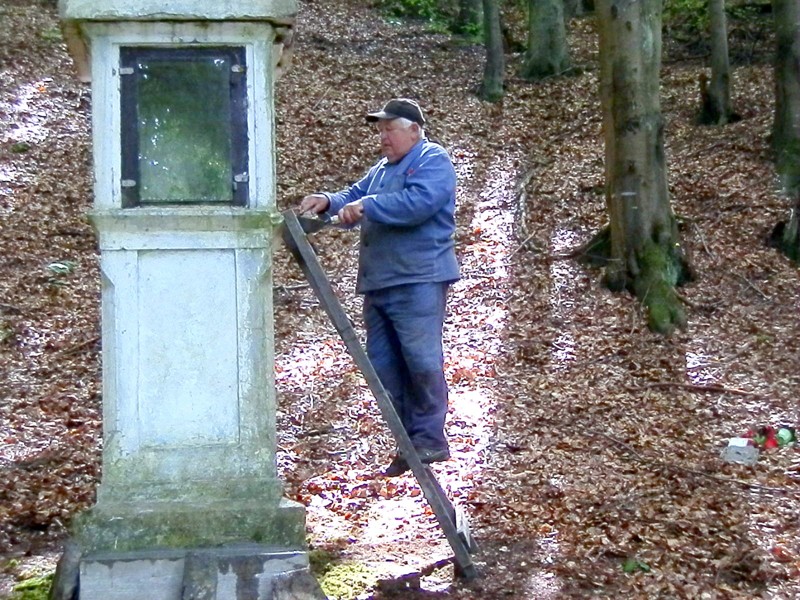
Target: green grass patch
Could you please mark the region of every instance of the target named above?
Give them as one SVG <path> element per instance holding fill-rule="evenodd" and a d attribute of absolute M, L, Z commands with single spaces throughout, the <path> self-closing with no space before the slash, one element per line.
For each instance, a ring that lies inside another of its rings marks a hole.
<path fill-rule="evenodd" d="M 12 153 L 19 154 L 27 153 L 31 149 L 31 145 L 27 142 L 21 141 L 22 142 L 17 142 L 11 145 L 10 149 Z"/>
<path fill-rule="evenodd" d="M 40 37 L 45 41 L 49 43 L 61 43 L 63 40 L 63 36 L 61 31 L 59 27 L 54 27 L 46 29 L 40 32 Z"/>
<path fill-rule="evenodd" d="M 54 576 L 54 572 L 42 575 L 35 575 L 21 581 L 14 586 L 9 600 L 47 600 Z"/>

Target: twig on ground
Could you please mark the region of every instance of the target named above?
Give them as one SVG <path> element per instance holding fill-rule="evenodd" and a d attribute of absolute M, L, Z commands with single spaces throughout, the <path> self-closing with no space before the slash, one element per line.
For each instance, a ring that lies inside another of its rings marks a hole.
<path fill-rule="evenodd" d="M 733 272 L 729 270 L 726 270 L 727 273 L 740 279 L 748 286 L 755 291 L 765 299 L 767 300 L 771 300 L 771 298 L 745 277 L 737 273 Z"/>
<path fill-rule="evenodd" d="M 626 443 L 605 433 L 594 430 L 586 430 L 585 432 L 591 435 L 602 437 L 623 448 L 636 458 L 639 462 L 650 462 L 650 461 L 637 452 L 633 447 Z"/>
<path fill-rule="evenodd" d="M 313 106 L 309 111 L 313 114 L 316 110 L 318 106 L 322 101 L 328 94 L 331 88 L 326 88 L 326 89 Z"/>
<path fill-rule="evenodd" d="M 627 386 L 628 391 L 640 391 L 653 388 L 679 388 L 691 391 L 722 393 L 729 393 L 737 395 L 750 396 L 761 396 L 761 394 L 735 388 L 728 388 L 723 386 L 711 385 L 701 385 L 676 382 L 655 382 L 639 386 Z"/>
<path fill-rule="evenodd" d="M 325 435 L 333 432 L 340 428 L 335 427 L 330 425 L 319 428 L 305 431 L 297 433 L 296 437 L 301 438 L 308 437 L 312 437 Z"/>
<path fill-rule="evenodd" d="M 523 193 L 528 184 L 535 174 L 539 168 L 545 164 L 547 164 L 542 161 L 533 161 L 533 167 L 529 168 L 524 176 L 520 178 L 516 185 L 517 194 L 518 196 Z"/>
<path fill-rule="evenodd" d="M 696 223 L 693 223 L 693 226 L 699 238 L 704 249 L 709 256 L 715 257 L 714 253 L 709 249 L 707 245 L 704 237 L 701 230 L 699 228 Z"/>
<path fill-rule="evenodd" d="M 676 291 L 675 293 L 677 298 L 682 302 L 688 306 L 693 309 L 708 310 L 714 310 L 720 306 L 721 302 L 717 301 L 716 303 L 708 302 L 695 302 L 689 299 L 685 296 Z"/>
<path fill-rule="evenodd" d="M 89 346 L 95 343 L 101 339 L 99 335 L 83 341 L 66 349 L 59 352 L 57 356 L 66 356 L 77 353 L 81 352 Z"/>
<path fill-rule="evenodd" d="M 0 303 L 0 309 L 12 315 L 17 315 L 22 314 L 22 309 L 14 305 L 4 303 Z"/>
<path fill-rule="evenodd" d="M 691 308 L 695 309 L 699 308 L 697 304 L 690 300 L 685 296 L 675 291 L 675 295 L 678 299 L 678 300 Z"/>
<path fill-rule="evenodd" d="M 277 289 L 286 292 L 292 291 L 309 288 L 309 283 L 304 284 L 288 285 L 280 285 L 274 287 Z"/>
<path fill-rule="evenodd" d="M 628 444 L 609 435 L 603 432 L 592 430 L 584 430 L 586 434 L 604 438 L 616 445 L 623 448 L 639 462 L 662 467 L 699 476 L 720 482 L 733 484 L 763 491 L 785 494 L 800 494 L 800 488 L 794 490 L 781 487 L 774 487 L 733 478 L 722 477 L 701 471 L 660 460 L 644 457 Z"/>
<path fill-rule="evenodd" d="M 528 242 L 534 237 L 535 233 L 532 233 L 526 237 L 508 256 L 508 259 L 512 258 L 515 254 L 525 247 Z M 543 251 L 535 245 L 533 246 L 537 251 L 541 253 Z M 537 241 L 539 240 L 534 240 Z"/>

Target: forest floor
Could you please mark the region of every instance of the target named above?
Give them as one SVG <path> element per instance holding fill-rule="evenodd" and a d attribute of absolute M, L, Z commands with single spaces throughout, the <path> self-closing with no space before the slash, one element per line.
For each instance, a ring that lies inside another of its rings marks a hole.
<path fill-rule="evenodd" d="M 671 198 L 697 279 L 680 290 L 688 310 L 688 327 L 667 339 L 649 332 L 637 300 L 604 289 L 600 274 L 563 257 L 605 224 L 603 148 L 598 96 L 597 41 L 591 16 L 570 23 L 571 58 L 579 70 L 570 76 L 530 84 L 514 76 L 521 56 L 509 53 L 506 98 L 492 106 L 474 94 L 484 66 L 481 47 L 413 23 L 400 24 L 353 0 L 315 0 L 301 3 L 292 67 L 277 84 L 278 205 L 288 209 L 309 191 L 337 189 L 357 179 L 377 156 L 377 141 L 362 116 L 397 95 L 419 98 L 429 117 L 428 135 L 449 149 L 459 175 L 457 248 L 464 277 L 453 287 L 445 337 L 451 407 L 446 426 L 454 457 L 433 469 L 454 503 L 466 510 L 478 545 L 478 581 L 454 580 L 450 549 L 413 477 L 380 478 L 395 446 L 359 373 L 285 248 L 276 248 L 274 276 L 279 470 L 289 496 L 308 507 L 308 536 L 315 558 L 327 557 L 325 584 L 331 598 L 795 598 L 800 597 L 800 458 L 797 445 L 764 451 L 752 467 L 724 462 L 719 456 L 729 440 L 757 426 L 800 423 L 800 272 L 764 243 L 773 225 L 789 216 L 789 204 L 776 190 L 769 149 L 773 89 L 768 36 L 731 39 L 735 61 L 733 105 L 743 119 L 725 127 L 696 126 L 701 60 L 666 42 L 662 94 Z M 98 252 L 85 215 L 91 204 L 90 89 L 76 80 L 50 3 L 1 0 L 0 10 L 0 390 L 0 597 L 9 597 L 16 581 L 54 566 L 72 516 L 92 505 L 100 472 L 101 414 Z M 358 325 L 360 305 L 353 293 L 357 235 L 328 229 L 314 235 L 313 244 L 346 309 Z"/>

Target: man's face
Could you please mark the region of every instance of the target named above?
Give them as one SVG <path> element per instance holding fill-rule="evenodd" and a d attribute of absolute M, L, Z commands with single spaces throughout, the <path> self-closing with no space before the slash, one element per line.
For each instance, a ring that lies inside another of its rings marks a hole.
<path fill-rule="evenodd" d="M 395 163 L 402 159 L 410 150 L 418 140 L 418 135 L 419 127 L 415 122 L 406 128 L 397 119 L 388 121 L 384 120 L 378 121 L 377 126 L 379 133 L 382 153 L 390 163 Z"/>

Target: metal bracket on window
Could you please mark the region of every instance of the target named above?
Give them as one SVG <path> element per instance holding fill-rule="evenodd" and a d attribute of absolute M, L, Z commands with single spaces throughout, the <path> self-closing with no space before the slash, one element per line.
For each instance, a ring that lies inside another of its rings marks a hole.
<path fill-rule="evenodd" d="M 135 72 L 133 67 L 120 67 L 119 72 L 120 75 L 131 75 Z"/>
<path fill-rule="evenodd" d="M 249 175 L 246 173 L 242 173 L 240 174 L 235 174 L 233 180 L 237 183 L 241 183 L 248 182 L 249 180 Z"/>
<path fill-rule="evenodd" d="M 235 64 L 231 66 L 231 71 L 235 73 L 242 73 L 246 72 L 246 67 L 243 65 L 239 65 Z"/>
<path fill-rule="evenodd" d="M 136 187 L 137 183 L 135 180 L 129 179 L 124 179 L 122 180 L 121 181 L 121 187 L 123 188 L 127 188 Z"/>

